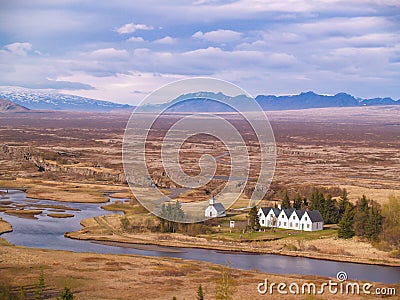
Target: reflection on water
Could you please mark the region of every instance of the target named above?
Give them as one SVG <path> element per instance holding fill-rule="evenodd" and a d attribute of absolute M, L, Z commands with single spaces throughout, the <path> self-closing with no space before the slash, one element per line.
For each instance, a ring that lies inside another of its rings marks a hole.
<path fill-rule="evenodd" d="M 101 243 L 69 239 L 64 237 L 64 232 L 75 231 L 81 229 L 80 220 L 87 218 L 114 213 L 118 213 L 101 209 L 102 204 L 74 203 L 63 203 L 61 204 L 78 210 L 65 212 L 74 214 L 74 218 L 51 218 L 46 215 L 47 210 L 43 208 L 43 214 L 37 216 L 37 220 L 19 218 L 1 213 L 2 218 L 12 224 L 13 232 L 0 235 L 15 245 L 82 252 L 108 253 L 115 254 L 131 254 L 151 256 L 162 256 L 203 261 L 219 264 L 226 264 L 229 260 L 231 267 L 250 270 L 255 269 L 263 272 L 281 274 L 292 274 L 311 275 L 335 277 L 337 272 L 345 271 L 350 279 L 390 283 L 400 282 L 400 268 L 357 264 L 278 255 L 260 254 L 251 254 L 224 252 L 212 250 L 142 245 L 110 243 Z M 13 190 L 7 195 L 10 201 L 32 204 L 31 199 L 27 199 L 24 192 Z M 35 204 L 46 205 L 60 205 L 58 201 L 42 200 L 35 200 Z M 110 202 L 121 200 L 110 197 Z"/>

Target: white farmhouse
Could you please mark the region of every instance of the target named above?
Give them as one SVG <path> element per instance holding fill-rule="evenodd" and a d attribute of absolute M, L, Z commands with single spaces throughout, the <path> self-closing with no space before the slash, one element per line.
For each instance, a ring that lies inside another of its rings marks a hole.
<path fill-rule="evenodd" d="M 226 215 L 226 211 L 224 207 L 221 203 L 215 203 L 214 197 L 212 197 L 209 201 L 209 206 L 206 208 L 205 213 L 205 217 L 213 218 L 216 217 L 225 217 Z"/>
<path fill-rule="evenodd" d="M 280 228 L 289 229 L 289 219 L 292 214 L 294 210 L 294 209 L 289 208 L 291 209 L 282 209 L 278 217 L 278 226 L 276 227 Z"/>
<path fill-rule="evenodd" d="M 289 229 L 302 230 L 303 230 L 301 224 L 301 219 L 303 215 L 306 211 L 304 210 L 293 210 L 293 211 L 290 217 L 289 218 Z"/>
<path fill-rule="evenodd" d="M 324 223 L 321 215 L 318 210 L 296 210 L 292 208 L 288 209 L 284 209 L 268 207 L 266 208 L 260 208 L 258 213 L 261 227 L 273 227 L 285 229 L 301 230 L 308 231 L 313 231 L 322 230 Z"/>
<path fill-rule="evenodd" d="M 265 227 L 277 227 L 277 222 L 278 216 L 280 212 L 280 209 L 276 208 L 269 207 L 265 208 L 260 208 L 258 213 L 260 222 L 260 226 Z"/>
<path fill-rule="evenodd" d="M 310 211 L 305 211 L 300 221 L 301 230 L 309 231 L 313 231 L 322 230 L 323 228 L 324 222 L 322 217 L 318 210 L 312 210 Z"/>

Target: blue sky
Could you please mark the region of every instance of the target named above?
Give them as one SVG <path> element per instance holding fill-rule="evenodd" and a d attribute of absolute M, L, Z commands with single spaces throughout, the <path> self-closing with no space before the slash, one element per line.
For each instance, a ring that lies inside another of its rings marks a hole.
<path fill-rule="evenodd" d="M 334 1 L 261 0 L 255 1 L 244 0 L 234 1 L 204 0 L 182 1 L 175 0 L 155 1 L 131 1 L 127 0 L 105 1 L 66 0 L 8 1 L 0 0 L 0 85 L 55 89 L 65 93 L 124 103 L 136 103 L 153 90 L 172 81 L 193 76 L 209 76 L 234 82 L 251 94 L 293 94 L 310 90 L 324 94 L 347 92 L 359 97 L 389 96 L 396 99 L 400 98 L 400 0 Z"/>

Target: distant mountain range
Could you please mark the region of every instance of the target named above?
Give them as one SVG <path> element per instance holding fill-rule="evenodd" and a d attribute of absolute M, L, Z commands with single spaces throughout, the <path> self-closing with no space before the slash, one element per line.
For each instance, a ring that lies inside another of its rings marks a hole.
<path fill-rule="evenodd" d="M 382 105 L 400 105 L 400 100 L 395 100 L 388 98 L 361 99 L 345 93 L 339 93 L 332 96 L 324 95 L 320 95 L 310 91 L 296 95 L 283 96 L 267 95 L 259 95 L 254 99 L 264 111 L 277 110 L 290 110 L 314 108 L 341 107 L 373 106 Z M 221 93 L 201 92 L 197 93 L 182 95 L 171 101 L 163 104 L 155 104 L 142 106 L 141 111 L 157 111 L 168 108 L 167 112 L 230 112 L 234 111 L 231 107 L 217 101 L 221 100 L 241 111 L 250 111 L 255 110 L 254 103 L 251 98 L 244 95 L 230 97 Z"/>
<path fill-rule="evenodd" d="M 126 104 L 120 104 L 108 101 L 98 100 L 77 96 L 64 94 L 46 90 L 38 90 L 15 87 L 0 87 L 0 98 L 5 99 L 29 109 L 36 110 L 86 111 L 93 112 L 132 111 L 136 107 Z M 310 91 L 301 93 L 297 95 L 278 96 L 272 95 L 258 95 L 255 99 L 261 108 L 266 111 L 271 110 L 289 110 L 315 108 L 340 107 L 374 106 L 383 105 L 400 105 L 400 100 L 395 100 L 391 98 L 377 98 L 367 99 L 357 98 L 351 95 L 344 93 L 339 93 L 335 95 L 320 95 Z M 253 100 L 244 95 L 240 95 L 232 97 L 222 93 L 204 92 L 199 92 L 190 94 L 182 95 L 163 104 L 148 104 L 140 107 L 140 111 L 159 111 L 168 108 L 167 112 L 232 112 L 234 110 L 228 106 L 217 101 L 222 100 L 242 111 L 251 111 L 256 109 Z"/>
<path fill-rule="evenodd" d="M 23 106 L 22 106 L 10 101 L 2 99 L 0 99 L 0 113 L 17 112 L 24 112 L 29 111 L 29 109 Z"/>
<path fill-rule="evenodd" d="M 335 95 L 320 95 L 310 91 L 309 92 L 301 93 L 297 95 L 286 96 L 262 95 L 257 96 L 255 99 L 264 110 L 281 110 L 300 109 L 315 108 L 338 107 L 370 106 L 385 105 L 400 105 L 400 101 L 389 98 L 377 98 L 367 99 L 355 98 L 354 96 L 344 93 L 339 93 Z"/>
<path fill-rule="evenodd" d="M 127 110 L 132 111 L 135 107 L 125 104 L 120 104 L 108 101 L 98 100 L 77 96 L 64 94 L 51 91 L 30 89 L 15 87 L 0 87 L 0 98 L 8 100 L 32 110 L 49 110 L 72 111 L 104 112 Z"/>

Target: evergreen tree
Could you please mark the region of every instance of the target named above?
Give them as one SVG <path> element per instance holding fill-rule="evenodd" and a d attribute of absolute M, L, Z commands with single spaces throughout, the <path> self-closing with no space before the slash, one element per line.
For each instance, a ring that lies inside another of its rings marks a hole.
<path fill-rule="evenodd" d="M 297 210 L 301 209 L 302 203 L 303 201 L 300 195 L 301 194 L 297 194 L 294 200 L 293 204 L 293 208 L 295 208 Z"/>
<path fill-rule="evenodd" d="M 339 238 L 348 239 L 353 237 L 355 233 L 354 232 L 353 226 L 354 212 L 353 208 L 351 204 L 352 203 L 348 203 L 346 207 L 345 211 L 339 223 L 338 236 Z"/>
<path fill-rule="evenodd" d="M 199 285 L 197 293 L 197 300 L 204 300 L 204 295 L 203 290 L 201 285 Z"/>
<path fill-rule="evenodd" d="M 310 210 L 316 210 L 320 211 L 321 215 L 323 214 L 325 199 L 323 193 L 318 190 L 319 189 L 314 189 L 311 195 L 310 200 Z"/>
<path fill-rule="evenodd" d="M 329 194 L 326 199 L 324 204 L 324 208 L 322 211 L 322 216 L 326 224 L 336 224 L 338 221 L 338 210 L 336 207 L 336 201 L 331 198 L 333 197 Z"/>
<path fill-rule="evenodd" d="M 379 241 L 379 236 L 382 230 L 382 217 L 380 209 L 379 204 L 375 202 L 372 202 L 372 203 L 369 215 L 366 226 L 365 227 L 365 236 L 370 239 L 375 241 Z"/>
<path fill-rule="evenodd" d="M 369 212 L 368 201 L 365 195 L 363 195 L 362 198 L 357 201 L 357 203 L 354 215 L 354 227 L 355 235 L 360 236 L 365 236 L 365 227 L 368 221 L 369 217 Z"/>
<path fill-rule="evenodd" d="M 60 297 L 57 298 L 60 300 L 74 300 L 75 298 L 70 288 L 66 286 L 61 293 Z"/>
<path fill-rule="evenodd" d="M 308 209 L 309 205 L 308 201 L 306 197 L 303 198 L 302 207 L 301 205 L 302 209 Z"/>
<path fill-rule="evenodd" d="M 339 220 L 341 219 L 343 215 L 347 205 L 347 203 L 349 203 L 348 193 L 346 189 L 343 189 L 342 194 L 340 197 L 339 202 Z"/>
<path fill-rule="evenodd" d="M 249 214 L 249 225 L 252 230 L 258 230 L 260 227 L 258 212 L 257 208 L 258 207 L 254 206 L 250 209 Z"/>
<path fill-rule="evenodd" d="M 42 270 L 39 276 L 38 281 L 36 285 L 35 292 L 35 299 L 44 299 L 44 290 L 45 286 L 44 277 L 43 271 Z"/>
<path fill-rule="evenodd" d="M 288 193 L 288 192 L 286 189 L 282 202 L 282 209 L 287 209 L 291 207 L 290 201 Z"/>

